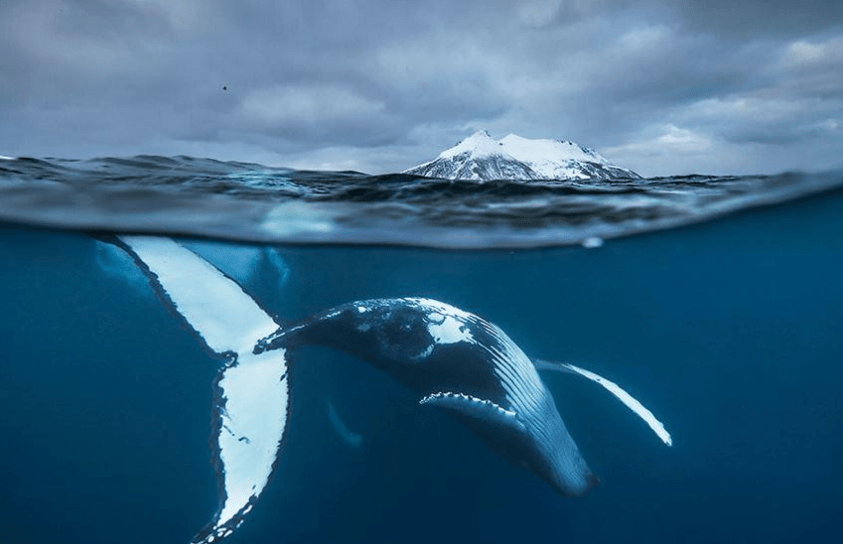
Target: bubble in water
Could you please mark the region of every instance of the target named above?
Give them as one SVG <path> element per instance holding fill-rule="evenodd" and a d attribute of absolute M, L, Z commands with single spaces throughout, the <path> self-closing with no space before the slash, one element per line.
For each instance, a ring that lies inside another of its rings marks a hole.
<path fill-rule="evenodd" d="M 603 238 L 597 237 L 589 237 L 582 240 L 581 245 L 584 247 L 589 249 L 596 248 L 603 246 L 604 242 Z"/>

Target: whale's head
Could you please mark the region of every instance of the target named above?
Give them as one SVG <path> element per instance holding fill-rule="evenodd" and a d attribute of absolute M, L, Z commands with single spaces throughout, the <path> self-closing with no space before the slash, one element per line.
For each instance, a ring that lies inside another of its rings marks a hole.
<path fill-rule="evenodd" d="M 407 299 L 376 299 L 347 303 L 310 317 L 301 323 L 288 327 L 283 327 L 272 335 L 258 342 L 254 352 L 259 353 L 263 351 L 302 344 L 314 344 L 329 347 L 348 353 L 382 368 L 390 373 L 403 366 L 412 366 L 425 360 L 432 352 L 437 340 L 431 332 L 430 313 L 417 305 L 405 303 Z"/>

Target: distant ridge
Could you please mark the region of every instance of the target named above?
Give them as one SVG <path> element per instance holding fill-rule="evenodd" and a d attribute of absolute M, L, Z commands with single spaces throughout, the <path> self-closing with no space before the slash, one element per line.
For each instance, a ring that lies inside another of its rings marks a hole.
<path fill-rule="evenodd" d="M 570 141 L 543 139 L 529 139 L 513 134 L 496 141 L 483 129 L 473 134 L 453 147 L 444 151 L 432 161 L 407 169 L 403 173 L 428 177 L 457 180 L 487 181 L 497 179 L 538 180 L 603 179 L 607 180 L 641 178 L 635 172 L 611 164 L 595 151 Z"/>

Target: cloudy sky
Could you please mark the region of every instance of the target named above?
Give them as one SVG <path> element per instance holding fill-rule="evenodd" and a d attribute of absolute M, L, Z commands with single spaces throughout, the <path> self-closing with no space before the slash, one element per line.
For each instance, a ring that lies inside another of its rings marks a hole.
<path fill-rule="evenodd" d="M 687 173 L 771 173 L 791 169 L 819 170 L 843 166 L 843 2 L 834 0 L 285 0 L 0 0 L 0 155 L 79 157 L 149 153 L 195 155 L 305 168 L 352 169 L 375 173 L 399 170 L 429 159 L 477 129 L 486 128 L 497 138 L 512 132 L 523 136 L 569 139 L 594 148 L 614 162 L 648 176 Z"/>

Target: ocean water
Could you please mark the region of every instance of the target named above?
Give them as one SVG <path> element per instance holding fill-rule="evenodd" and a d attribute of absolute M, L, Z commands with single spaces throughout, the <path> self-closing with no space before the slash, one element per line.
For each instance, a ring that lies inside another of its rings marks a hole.
<path fill-rule="evenodd" d="M 542 375 L 572 435 L 601 484 L 583 498 L 564 498 L 533 474 L 502 459 L 446 413 L 418 405 L 416 395 L 362 361 L 322 348 L 306 348 L 290 371 L 291 422 L 273 477 L 243 525 L 225 543 L 672 542 L 833 542 L 843 506 L 843 200 L 841 173 L 725 178 L 673 178 L 614 184 L 497 182 L 480 186 L 399 176 L 371 178 L 355 173 L 309 173 L 195 159 L 158 157 L 80 162 L 49 160 L 0 161 L 0 540 L 3 544 L 144 542 L 187 543 L 217 509 L 217 486 L 209 447 L 214 378 L 222 363 L 201 349 L 194 336 L 159 299 L 132 260 L 107 239 L 109 231 L 172 235 L 234 279 L 272 314 L 293 320 L 354 299 L 419 296 L 442 300 L 494 321 L 530 356 L 572 362 L 616 381 L 654 412 L 672 434 L 674 447 L 665 447 L 636 416 L 594 384 L 565 374 Z"/>

